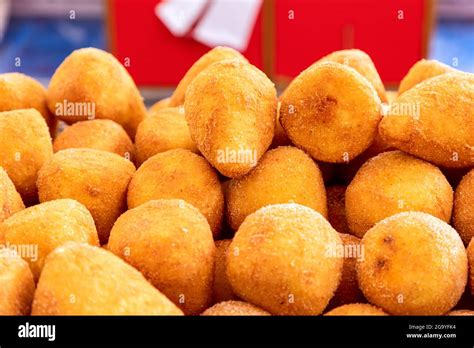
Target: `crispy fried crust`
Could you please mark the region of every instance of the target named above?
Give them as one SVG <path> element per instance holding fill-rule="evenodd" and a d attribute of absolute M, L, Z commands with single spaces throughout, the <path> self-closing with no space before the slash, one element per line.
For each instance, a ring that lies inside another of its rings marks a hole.
<path fill-rule="evenodd" d="M 341 240 L 338 234 L 320 214 L 309 208 L 298 204 L 281 204 L 264 207 L 247 217 L 234 237 L 227 255 L 227 272 L 231 285 L 238 297 L 276 315 L 318 315 L 324 310 L 339 285 L 344 260 L 327 252 L 341 247 Z"/>
<path fill-rule="evenodd" d="M 326 162 L 338 163 L 350 161 L 369 147 L 377 134 L 377 127 L 381 117 L 381 104 L 380 100 L 371 84 L 355 70 L 342 64 L 331 62 L 321 62 L 313 65 L 304 71 L 292 81 L 281 97 L 280 122 L 292 143 L 305 150 L 315 159 Z"/>
<path fill-rule="evenodd" d="M 242 176 L 255 167 L 258 161 L 271 144 L 273 138 L 276 119 L 277 100 L 275 87 L 265 74 L 253 66 L 240 60 L 228 60 L 213 64 L 196 77 L 190 85 L 186 93 L 185 108 L 186 118 L 192 138 L 201 153 L 221 174 L 232 178 Z"/>
<path fill-rule="evenodd" d="M 0 166 L 0 223 L 12 215 L 21 210 L 25 209 L 22 199 L 20 195 L 17 191 L 13 183 L 8 176 L 5 170 Z"/>
<path fill-rule="evenodd" d="M 121 215 L 115 223 L 111 233 L 108 245 L 109 250 L 139 270 L 149 281 L 187 314 L 199 314 L 211 303 L 215 248 L 212 233 L 206 219 L 196 208 L 182 200 L 157 200 L 148 202 Z"/>
<path fill-rule="evenodd" d="M 453 203 L 453 191 L 448 181 L 437 167 L 429 163 L 398 151 L 392 151 L 383 153 L 371 159 L 362 166 L 348 187 L 345 196 L 346 215 L 349 227 L 354 235 L 360 237 L 379 221 L 394 214 L 405 211 L 421 211 L 437 217 L 446 222 L 450 222 Z"/>
<path fill-rule="evenodd" d="M 5 170 L 26 204 L 37 201 L 37 194 L 36 181 L 38 172 L 44 163 L 50 159 L 53 154 L 51 139 L 47 125 L 40 113 L 34 109 L 25 109 L 23 110 L 15 110 L 0 113 L 0 132 L 1 136 L 0 157 L 0 164 Z"/>
<path fill-rule="evenodd" d="M 231 59 L 236 59 L 245 62 L 249 62 L 237 51 L 228 47 L 217 46 L 209 51 L 196 61 L 186 73 L 179 83 L 171 97 L 169 99 L 168 106 L 173 107 L 183 105 L 185 100 L 185 95 L 188 87 L 198 74 L 214 63 L 224 60 Z"/>
<path fill-rule="evenodd" d="M 56 138 L 53 143 L 53 148 L 54 152 L 70 148 L 88 148 L 106 151 L 114 153 L 131 160 L 133 163 L 134 157 L 134 146 L 129 136 L 120 125 L 113 121 L 104 119 L 96 119 L 98 120 L 83 121 L 75 123 L 67 128 L 60 134 Z"/>
<path fill-rule="evenodd" d="M 174 107 L 172 108 L 164 108 L 150 113 L 150 116 L 145 119 L 138 127 L 135 142 L 137 154 L 137 164 L 140 165 L 149 158 L 159 153 L 178 148 L 186 149 L 199 154 L 199 151 L 192 140 L 185 117 L 184 108 L 180 107 Z"/>
<path fill-rule="evenodd" d="M 122 125 L 133 140 L 138 124 L 146 117 L 146 110 L 141 96 L 133 80 L 123 65 L 112 55 L 104 51 L 94 48 L 83 48 L 73 51 L 60 65 L 52 77 L 49 85 L 47 99 L 49 110 L 60 119 L 68 123 L 87 120 L 92 117 L 102 119 L 110 119 Z M 65 101 L 69 106 L 73 103 L 87 103 L 94 106 L 95 110 L 94 115 L 88 114 L 72 114 L 61 112 L 60 104 L 64 106 Z"/>
<path fill-rule="evenodd" d="M 0 252 L 0 315 L 29 315 L 35 289 L 35 285 L 32 274 L 27 262 L 21 259 L 16 253 L 9 249 L 2 249 Z"/>
<path fill-rule="evenodd" d="M 162 199 L 182 199 L 196 207 L 207 219 L 215 237 L 219 236 L 224 210 L 224 199 L 221 185 L 216 173 L 203 157 L 181 148 L 160 153 L 150 158 L 141 165 L 131 180 L 127 195 L 128 207 L 131 209 L 151 200 Z"/>
<path fill-rule="evenodd" d="M 201 314 L 204 316 L 270 316 L 270 313 L 249 303 L 244 302 L 240 301 L 224 301 L 216 304 L 208 309 Z"/>
<path fill-rule="evenodd" d="M 0 112 L 33 108 L 40 112 L 40 113 L 45 120 L 49 128 L 51 136 L 55 135 L 57 123 L 57 119 L 51 114 L 47 106 L 46 97 L 47 92 L 45 87 L 34 79 L 26 75 L 19 73 L 7 73 L 3 74 L 0 74 Z"/>
<path fill-rule="evenodd" d="M 68 199 L 61 199 L 43 203 L 30 207 L 21 211 L 7 219 L 0 226 L 0 233 L 4 235 L 5 241 L 11 245 L 30 245 L 37 246 L 37 255 L 26 255 L 22 257 L 29 263 L 29 265 L 36 281 L 38 279 L 45 260 L 48 254 L 57 247 L 68 241 L 74 241 L 86 243 L 93 245 L 99 246 L 99 241 L 93 218 L 85 206 L 74 200 Z"/>
<path fill-rule="evenodd" d="M 396 101 L 391 104 L 390 112 L 382 120 L 379 127 L 380 135 L 389 145 L 438 165 L 450 168 L 472 167 L 474 163 L 474 124 L 473 120 L 474 94 L 474 74 L 464 73 L 448 73 L 421 82 L 398 97 Z"/>
<path fill-rule="evenodd" d="M 58 152 L 39 170 L 37 183 L 40 201 L 44 202 L 62 198 L 69 198 L 74 199 L 81 203 L 89 210 L 93 217 L 96 225 L 101 244 L 107 243 L 110 231 L 115 221 L 126 208 L 126 197 L 128 185 L 135 170 L 134 164 L 122 157 L 105 151 L 92 149 L 67 149 Z"/>
<path fill-rule="evenodd" d="M 353 68 L 370 82 L 376 91 L 382 102 L 387 102 L 387 98 L 384 86 L 373 62 L 369 55 L 362 51 L 357 49 L 349 49 L 347 50 L 342 50 L 333 52 L 322 58 L 321 58 L 319 62 L 330 61 L 346 65 Z"/>
<path fill-rule="evenodd" d="M 468 245 L 471 240 L 474 236 L 474 170 L 472 170 L 467 174 L 465 175 L 457 187 L 455 192 L 454 201 L 454 209 L 453 218 L 454 226 L 462 238 L 465 245 Z"/>
<path fill-rule="evenodd" d="M 352 303 L 350 304 L 343 305 L 328 312 L 323 315 L 328 316 L 386 316 L 389 315 L 379 308 L 376 307 L 369 304 L 361 303 Z"/>
<path fill-rule="evenodd" d="M 146 280 L 141 273 L 110 252 L 101 248 L 75 242 L 69 242 L 51 252 L 47 259 L 38 283 L 33 302 L 32 315 L 182 315 L 182 311 L 150 284 Z"/>
<path fill-rule="evenodd" d="M 404 77 L 400 83 L 398 93 L 401 94 L 406 91 L 423 81 L 430 78 L 435 77 L 442 74 L 457 71 L 453 68 L 436 60 L 428 60 L 422 59 L 413 65 L 408 72 Z"/>
<path fill-rule="evenodd" d="M 287 203 L 296 203 L 307 206 L 319 212 L 326 217 L 327 213 L 326 194 L 322 175 L 317 164 L 303 151 L 293 147 L 280 147 L 267 152 L 262 158 L 256 168 L 242 178 L 231 180 L 226 194 L 227 214 L 228 222 L 233 230 L 237 230 L 246 217 L 250 214 L 267 205 Z"/>
<path fill-rule="evenodd" d="M 373 304 L 394 315 L 441 315 L 446 313 L 454 307 L 461 297 L 466 286 L 468 269 L 466 251 L 461 239 L 455 230 L 445 222 L 428 214 L 419 212 L 404 212 L 392 216 L 380 222 L 367 232 L 362 240 L 362 246 L 364 250 L 364 257 L 357 266 L 359 285 L 366 298 Z"/>

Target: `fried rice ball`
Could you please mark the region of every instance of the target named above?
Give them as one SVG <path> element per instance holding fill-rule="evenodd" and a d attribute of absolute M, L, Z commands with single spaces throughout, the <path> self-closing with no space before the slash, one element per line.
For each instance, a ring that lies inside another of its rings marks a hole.
<path fill-rule="evenodd" d="M 389 315 L 379 308 L 376 307 L 369 304 L 363 303 L 351 303 L 349 304 L 343 305 L 332 310 L 324 314 L 326 316 L 386 316 Z"/>
<path fill-rule="evenodd" d="M 368 80 L 373 86 L 382 102 L 387 102 L 387 98 L 385 89 L 377 70 L 372 60 L 368 54 L 358 49 L 347 49 L 333 52 L 320 59 L 319 62 L 330 61 L 349 66 L 354 69 Z"/>
<path fill-rule="evenodd" d="M 468 245 L 471 240 L 474 236 L 474 170 L 470 170 L 468 174 L 464 176 L 456 189 L 454 197 L 454 207 L 453 218 L 454 226 L 460 235 L 465 245 Z"/>
<path fill-rule="evenodd" d="M 0 132 L 1 136 L 0 157 L 0 165 L 5 170 L 26 204 L 37 201 L 37 191 L 36 184 L 37 174 L 42 165 L 51 158 L 53 152 L 50 134 L 44 119 L 38 111 L 34 109 L 25 109 L 23 110 L 17 110 L 0 112 Z"/>
<path fill-rule="evenodd" d="M 149 108 L 149 113 L 152 113 L 160 110 L 166 108 L 170 107 L 169 103 L 170 101 L 170 97 L 159 100 Z"/>
<path fill-rule="evenodd" d="M 12 215 L 21 210 L 25 208 L 24 204 L 20 195 L 17 191 L 13 183 L 8 176 L 4 169 L 0 166 L 0 223 Z"/>
<path fill-rule="evenodd" d="M 474 74 L 459 73 L 447 73 L 424 81 L 399 96 L 395 102 L 391 104 L 389 113 L 384 116 L 379 126 L 380 135 L 389 145 L 440 166 L 451 168 L 473 167 L 474 163 L 474 113 L 472 112 L 474 103 Z"/>
<path fill-rule="evenodd" d="M 241 176 L 247 173 L 256 166 L 258 161 L 270 146 L 274 135 L 274 130 L 276 121 L 277 101 L 275 86 L 266 75 L 255 67 L 241 60 L 228 60 L 213 64 L 198 75 L 189 86 L 187 90 L 185 104 L 185 113 L 191 136 L 198 149 L 203 155 L 219 172 L 225 176 L 233 178 Z"/>
<path fill-rule="evenodd" d="M 182 311 L 145 279 L 141 273 L 112 253 L 101 248 L 82 243 L 68 242 L 52 251 L 47 258 L 37 286 L 32 307 L 32 315 L 182 315 Z"/>
<path fill-rule="evenodd" d="M 280 122 L 292 143 L 308 152 L 314 159 L 326 162 L 337 163 L 348 162 L 363 152 L 370 146 L 377 134 L 377 127 L 381 117 L 381 104 L 380 99 L 371 84 L 362 76 L 353 69 L 344 65 L 332 62 L 325 62 L 311 65 L 292 81 L 281 97 Z"/>
<path fill-rule="evenodd" d="M 188 87 L 198 75 L 201 72 L 214 63 L 225 60 L 232 59 L 236 59 L 245 62 L 249 61 L 237 51 L 229 47 L 217 46 L 209 51 L 196 61 L 190 68 L 179 83 L 168 102 L 168 106 L 173 107 L 183 105 L 185 100 L 185 95 Z"/>
<path fill-rule="evenodd" d="M 224 198 L 221 185 L 217 175 L 205 159 L 196 154 L 184 149 L 175 149 L 157 154 L 143 163 L 133 176 L 128 189 L 127 199 L 129 210 L 151 200 L 162 199 L 182 199 L 196 207 L 206 217 L 215 238 L 220 233 L 224 210 Z"/>
<path fill-rule="evenodd" d="M 448 181 L 437 167 L 429 163 L 411 156 L 399 151 L 392 151 L 383 153 L 371 159 L 363 165 L 347 188 L 345 198 L 346 215 L 349 227 L 353 234 L 360 237 L 379 221 L 394 214 L 405 211 L 419 211 L 431 214 L 446 222 L 450 221 L 453 203 L 453 191 Z"/>
<path fill-rule="evenodd" d="M 343 264 L 341 280 L 338 288 L 328 306 L 330 308 L 338 307 L 347 304 L 359 302 L 364 302 L 364 298 L 358 286 L 357 274 L 356 269 L 357 260 L 364 257 L 363 250 L 360 245 L 360 239 L 352 235 L 340 233 L 339 235 L 342 241 L 342 248 L 338 250 L 334 250 L 335 256 L 344 258 Z"/>
<path fill-rule="evenodd" d="M 0 224 L 0 234 L 3 234 L 6 242 L 10 245 L 32 245 L 37 246 L 37 252 L 33 255 L 21 255 L 29 264 L 35 280 L 38 280 L 47 255 L 57 247 L 68 241 L 74 241 L 86 243 L 93 245 L 99 246 L 99 241 L 93 218 L 85 206 L 74 200 L 70 199 L 61 199 L 47 202 L 30 207 L 15 214 Z"/>
<path fill-rule="evenodd" d="M 269 316 L 272 315 L 268 312 L 249 303 L 244 302 L 240 301 L 226 301 L 224 302 L 220 302 L 209 308 L 202 313 L 203 316 Z"/>
<path fill-rule="evenodd" d="M 216 248 L 215 259 L 214 271 L 213 294 L 213 303 L 217 303 L 237 299 L 233 291 L 227 276 L 226 267 L 227 269 L 226 263 L 227 253 L 230 245 L 232 241 L 231 239 L 227 239 L 223 240 L 217 240 L 215 243 Z"/>
<path fill-rule="evenodd" d="M 47 106 L 46 97 L 47 92 L 45 87 L 40 83 L 34 79 L 26 75 L 19 73 L 5 73 L 0 75 L 0 112 L 22 109 L 28 109 L 32 108 L 37 110 L 45 120 L 49 128 L 51 136 L 54 136 L 57 124 L 57 120 L 50 112 Z"/>
<path fill-rule="evenodd" d="M 364 258 L 359 260 L 357 267 L 359 285 L 366 298 L 373 304 L 394 315 L 441 315 L 446 313 L 454 307 L 463 294 L 467 281 L 468 265 L 466 251 L 459 235 L 453 228 L 443 221 L 426 213 L 418 212 L 402 212 L 385 219 L 378 223 L 366 233 L 361 243 L 364 251 Z"/>
<path fill-rule="evenodd" d="M 129 136 L 121 126 L 113 121 L 105 119 L 96 119 L 98 120 L 80 121 L 68 127 L 60 134 L 56 138 L 53 143 L 53 148 L 54 152 L 70 148 L 88 148 L 106 151 L 115 153 L 132 161 L 134 160 L 134 146 Z"/>
<path fill-rule="evenodd" d="M 295 203 L 307 206 L 317 211 L 326 217 L 327 213 L 326 194 L 322 176 L 317 164 L 304 152 L 294 147 L 279 147 L 267 152 L 254 170 L 241 178 L 231 180 L 227 191 L 226 200 L 227 216 L 229 224 L 233 230 L 237 230 L 247 216 L 265 206 L 274 204 Z"/>
<path fill-rule="evenodd" d="M 211 303 L 215 248 L 212 232 L 206 219 L 196 208 L 182 200 L 172 200 L 157 200 L 148 202 L 128 211 L 121 215 L 115 223 L 110 235 L 108 250 L 120 257 L 140 271 L 149 281 L 187 314 L 199 314 Z"/>
<path fill-rule="evenodd" d="M 32 274 L 27 262 L 22 259 L 14 250 L 6 248 L 0 250 L 0 316 L 29 315 L 34 294 L 35 289 L 35 285 Z"/>
<path fill-rule="evenodd" d="M 470 271 L 469 276 L 469 280 L 471 289 L 471 293 L 474 297 L 474 237 L 470 242 L 467 249 L 467 253 L 469 262 L 469 267 Z"/>
<path fill-rule="evenodd" d="M 138 127 L 135 140 L 137 155 L 137 163 L 140 165 L 149 158 L 159 153 L 178 148 L 186 149 L 199 154 L 199 151 L 192 140 L 185 117 L 184 108 L 180 107 L 174 107 L 172 108 L 165 108 L 150 114 Z"/>
<path fill-rule="evenodd" d="M 238 297 L 276 315 L 318 315 L 324 310 L 339 285 L 342 271 L 343 259 L 327 253 L 329 247 L 337 249 L 341 247 L 341 240 L 338 234 L 324 218 L 321 214 L 307 207 L 297 204 L 279 204 L 265 207 L 248 216 L 238 230 L 230 246 L 227 256 L 227 274 L 233 289 Z"/>
<path fill-rule="evenodd" d="M 341 185 L 333 185 L 326 188 L 328 211 L 328 220 L 332 226 L 335 230 L 342 234 L 349 234 L 350 232 L 347 221 L 345 209 L 345 195 L 346 187 Z"/>
<path fill-rule="evenodd" d="M 60 119 L 70 124 L 79 121 L 95 118 L 112 120 L 120 124 L 133 140 L 138 125 L 145 117 L 147 112 L 141 96 L 133 80 L 125 68 L 113 55 L 96 48 L 81 48 L 71 53 L 60 65 L 52 77 L 48 88 L 47 101 L 49 110 Z"/>
<path fill-rule="evenodd" d="M 408 72 L 404 77 L 400 83 L 398 91 L 399 95 L 413 87 L 421 82 L 433 77 L 446 73 L 458 71 L 451 67 L 436 60 L 428 60 L 422 59 L 413 65 Z"/>
<path fill-rule="evenodd" d="M 58 152 L 39 170 L 37 183 L 40 202 L 44 202 L 64 198 L 74 199 L 83 204 L 90 212 L 95 222 L 101 244 L 106 244 L 110 231 L 115 221 L 127 208 L 126 201 L 127 189 L 135 168 L 131 162 L 120 156 L 106 151 L 91 149 L 67 149 Z"/>

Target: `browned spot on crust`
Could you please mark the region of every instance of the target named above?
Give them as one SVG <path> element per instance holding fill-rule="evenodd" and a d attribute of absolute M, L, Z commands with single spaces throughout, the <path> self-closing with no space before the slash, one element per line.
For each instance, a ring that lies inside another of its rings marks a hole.
<path fill-rule="evenodd" d="M 326 96 L 324 97 L 319 99 L 315 104 L 315 109 L 316 117 L 322 121 L 323 122 L 327 122 L 331 120 L 333 116 L 333 112 L 334 108 L 337 104 L 337 100 L 334 98 L 330 96 Z"/>

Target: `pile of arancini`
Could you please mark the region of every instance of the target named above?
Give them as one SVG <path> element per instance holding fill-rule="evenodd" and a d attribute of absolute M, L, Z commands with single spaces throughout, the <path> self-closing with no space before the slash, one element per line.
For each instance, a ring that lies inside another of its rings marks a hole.
<path fill-rule="evenodd" d="M 73 52 L 57 69 L 47 90 L 31 78 L 18 73 L 0 74 L 0 315 L 384 315 L 473 315 L 474 306 L 474 149 L 474 76 L 434 61 L 422 60 L 414 65 L 400 84 L 399 93 L 387 93 L 370 57 L 360 50 L 337 51 L 314 63 L 293 80 L 280 96 L 267 76 L 232 48 L 216 47 L 200 58 L 187 72 L 170 98 L 160 101 L 147 112 L 139 92 L 128 72 L 111 54 L 90 47 Z M 94 114 L 89 116 L 74 106 L 93 106 Z M 70 125 L 61 132 L 57 131 L 58 119 Z M 24 254 L 27 247 L 36 248 L 36 257 Z M 72 112 L 66 113 L 57 106 L 72 105 Z"/>

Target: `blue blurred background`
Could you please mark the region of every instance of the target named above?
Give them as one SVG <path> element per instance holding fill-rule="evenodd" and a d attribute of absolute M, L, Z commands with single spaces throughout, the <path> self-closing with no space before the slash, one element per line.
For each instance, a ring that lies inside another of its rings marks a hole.
<path fill-rule="evenodd" d="M 72 50 L 82 47 L 91 46 L 106 49 L 107 45 L 106 39 L 105 8 L 103 1 L 99 0 L 10 0 L 9 15 L 4 17 L 6 26 L 3 39 L 0 40 L 0 72 L 20 71 L 36 78 L 46 85 L 54 70 Z M 453 57 L 457 59 L 458 68 L 465 71 L 474 72 L 474 0 L 438 0 L 436 23 L 430 46 L 430 52 L 429 57 L 436 59 L 449 65 L 453 65 Z M 4 6 L 8 0 L 0 0 L 0 22 L 2 18 L 2 1 Z M 75 19 L 70 19 L 70 8 L 75 9 Z M 21 67 L 15 66 L 16 58 L 21 58 Z"/>

